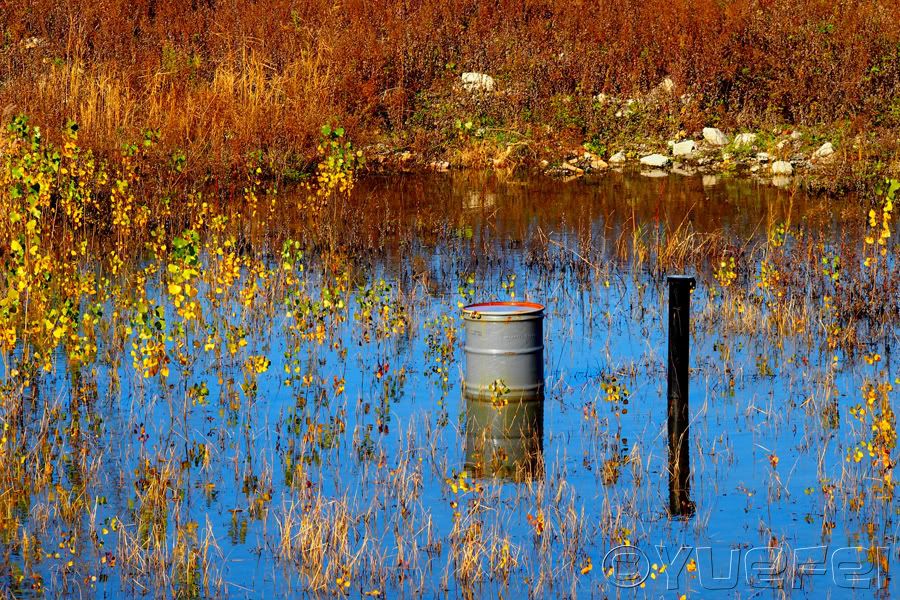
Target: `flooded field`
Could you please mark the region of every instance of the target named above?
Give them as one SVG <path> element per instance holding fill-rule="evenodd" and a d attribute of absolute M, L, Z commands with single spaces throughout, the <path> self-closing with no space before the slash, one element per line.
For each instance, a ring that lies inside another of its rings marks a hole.
<path fill-rule="evenodd" d="M 48 203 L 36 229 L 26 214 L 7 218 L 0 328 L 3 346 L 0 463 L 0 590 L 13 596 L 286 597 L 309 595 L 363 597 L 709 597 L 714 594 L 837 597 L 896 593 L 896 440 L 898 267 L 891 232 L 892 190 L 875 199 L 816 199 L 752 182 L 615 174 L 575 182 L 463 174 L 362 179 L 341 202 L 314 204 L 305 188 L 247 194 L 221 205 L 198 194 L 133 215 L 130 228 L 69 226 L 60 204 Z M 485 411 L 509 408 L 502 380 L 478 408 L 464 396 L 465 338 L 461 307 L 476 302 L 513 300 L 544 304 L 543 400 L 526 457 L 472 451 Z M 694 275 L 690 348 L 690 512 L 670 515 L 666 392 L 668 275 Z"/>

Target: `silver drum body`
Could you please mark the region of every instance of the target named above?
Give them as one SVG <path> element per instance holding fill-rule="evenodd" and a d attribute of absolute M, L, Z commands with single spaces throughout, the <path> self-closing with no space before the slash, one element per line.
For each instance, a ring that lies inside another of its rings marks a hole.
<path fill-rule="evenodd" d="M 541 472 L 544 386 L 543 327 L 544 307 L 538 304 L 523 302 L 495 302 L 469 305 L 463 309 L 466 337 L 466 362 L 463 394 L 466 405 L 466 463 L 477 476 L 487 474 L 518 480 L 536 476 Z"/>
<path fill-rule="evenodd" d="M 489 386 L 498 380 L 502 381 L 509 390 L 504 396 L 510 400 L 525 400 L 542 397 L 544 384 L 543 335 L 544 307 L 540 304 L 521 302 L 493 302 L 469 305 L 463 308 L 466 337 L 465 353 L 466 357 L 465 392 L 469 397 L 488 400 L 493 396 Z"/>

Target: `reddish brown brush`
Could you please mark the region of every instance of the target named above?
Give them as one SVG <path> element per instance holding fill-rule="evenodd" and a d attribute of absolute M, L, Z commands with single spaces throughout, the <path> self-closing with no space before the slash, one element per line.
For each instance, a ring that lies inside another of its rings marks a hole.
<path fill-rule="evenodd" d="M 900 122 L 900 4 L 892 0 L 600 0 L 500 0 L 492 3 L 469 0 L 261 0 L 254 2 L 211 0 L 70 0 L 22 0 L 0 8 L 4 26 L 0 52 L 0 104 L 6 117 L 23 111 L 48 132 L 58 130 L 68 117 L 80 121 L 83 144 L 108 152 L 148 128 L 160 129 L 164 149 L 186 151 L 189 169 L 221 168 L 241 163 L 249 152 L 262 149 L 278 164 L 310 158 L 322 123 L 338 120 L 363 142 L 383 134 L 440 129 L 451 116 L 480 115 L 485 122 L 527 133 L 546 123 L 590 137 L 601 130 L 590 97 L 600 92 L 623 95 L 646 92 L 667 76 L 674 80 L 677 94 L 691 93 L 696 107 L 684 111 L 675 100 L 667 112 L 679 127 L 691 128 L 714 121 L 735 124 L 831 122 L 849 118 Z M 449 93 L 462 70 L 487 72 L 497 79 L 501 93 L 476 105 L 455 102 Z M 433 143 L 427 136 L 413 135 L 419 145 Z"/>

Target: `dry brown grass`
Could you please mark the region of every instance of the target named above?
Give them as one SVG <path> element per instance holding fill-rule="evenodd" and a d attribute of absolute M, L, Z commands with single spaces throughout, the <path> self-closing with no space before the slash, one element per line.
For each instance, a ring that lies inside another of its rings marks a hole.
<path fill-rule="evenodd" d="M 83 144 L 109 152 L 149 127 L 161 130 L 164 151 L 185 150 L 189 172 L 243 164 L 249 151 L 266 150 L 273 167 L 305 164 L 314 151 L 318 129 L 326 121 L 339 120 L 363 142 L 388 131 L 423 149 L 433 148 L 435 137 L 421 133 L 448 128 L 449 118 L 467 115 L 537 136 L 538 123 L 588 136 L 610 129 L 589 99 L 598 92 L 626 95 L 648 91 L 667 75 L 677 83 L 676 93 L 690 93 L 698 101 L 685 109 L 675 102 L 663 110 L 668 128 L 693 127 L 713 121 L 810 123 L 854 118 L 856 123 L 900 123 L 900 4 L 889 0 L 601 0 L 596 2 L 421 0 L 399 3 L 389 0 L 261 0 L 257 2 L 210 0 L 73 1 L 27 0 L 1 7 L 0 104 L 5 116 L 25 111 L 48 132 L 58 130 L 68 117 L 81 122 Z M 485 71 L 496 77 L 503 93 L 478 103 L 449 93 L 460 71 Z"/>

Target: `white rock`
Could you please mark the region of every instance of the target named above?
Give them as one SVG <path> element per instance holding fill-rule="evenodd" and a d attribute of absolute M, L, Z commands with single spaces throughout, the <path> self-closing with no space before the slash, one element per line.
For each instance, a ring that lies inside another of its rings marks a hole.
<path fill-rule="evenodd" d="M 595 158 L 590 161 L 590 166 L 592 170 L 600 170 L 608 168 L 609 165 L 606 162 L 599 158 Z"/>
<path fill-rule="evenodd" d="M 493 92 L 495 88 L 495 82 L 493 78 L 486 74 L 475 72 L 466 72 L 461 75 L 462 84 L 465 90 L 470 93 L 479 92 Z"/>
<path fill-rule="evenodd" d="M 694 153 L 697 148 L 694 140 L 685 140 L 673 144 L 671 148 L 673 156 L 688 156 Z"/>
<path fill-rule="evenodd" d="M 753 133 L 741 133 L 735 136 L 733 144 L 737 148 L 752 146 L 756 142 L 757 138 L 757 134 Z"/>
<path fill-rule="evenodd" d="M 594 96 L 594 101 L 598 104 L 602 105 L 605 104 L 610 101 L 610 97 L 607 94 L 603 93 L 598 93 L 598 94 Z"/>
<path fill-rule="evenodd" d="M 756 154 L 756 159 L 757 161 L 762 163 L 764 162 L 768 162 L 772 159 L 771 155 L 766 152 L 760 152 Z"/>
<path fill-rule="evenodd" d="M 793 174 L 793 167 L 790 162 L 786 161 L 775 161 L 771 166 L 771 173 L 776 176 L 789 176 Z"/>
<path fill-rule="evenodd" d="M 794 130 L 790 135 L 790 139 L 793 140 L 797 140 L 801 138 L 802 137 L 802 133 L 798 131 Z"/>
<path fill-rule="evenodd" d="M 674 81 L 670 78 L 666 76 L 658 85 L 656 89 L 661 92 L 668 94 L 671 94 L 675 89 L 675 85 Z"/>
<path fill-rule="evenodd" d="M 670 77 L 666 77 L 654 88 L 648 93 L 648 98 L 652 100 L 656 100 L 673 95 L 675 88 L 675 83 Z"/>
<path fill-rule="evenodd" d="M 611 156 L 608 162 L 611 164 L 621 164 L 626 162 L 626 157 L 624 153 L 620 151 Z"/>
<path fill-rule="evenodd" d="M 654 167 L 662 167 L 666 166 L 669 162 L 669 157 L 659 154 L 650 154 L 652 155 L 645 156 L 640 159 L 640 163 L 645 166 Z"/>
<path fill-rule="evenodd" d="M 726 135 L 717 128 L 708 127 L 703 129 L 703 138 L 709 143 L 716 146 L 723 146 L 728 143 L 728 139 Z"/>
<path fill-rule="evenodd" d="M 813 159 L 822 159 L 831 156 L 835 151 L 833 146 L 830 142 L 826 142 L 816 150 L 813 154 Z"/>

